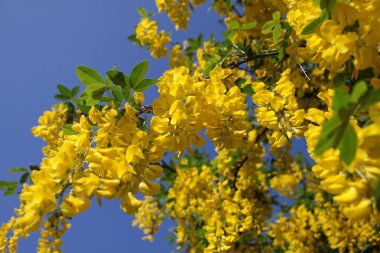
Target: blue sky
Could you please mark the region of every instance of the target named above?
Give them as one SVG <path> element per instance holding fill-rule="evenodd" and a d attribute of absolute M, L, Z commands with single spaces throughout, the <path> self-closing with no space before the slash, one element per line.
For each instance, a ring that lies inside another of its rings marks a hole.
<path fill-rule="evenodd" d="M 42 157 L 42 141 L 33 137 L 30 130 L 37 122 L 39 116 L 57 102 L 53 97 L 56 92 L 56 84 L 61 83 L 72 88 L 79 83 L 75 75 L 75 66 L 86 65 L 104 73 L 118 63 L 120 70 L 128 73 L 134 65 L 144 59 L 149 59 L 150 67 L 147 77 L 158 78 L 168 66 L 166 60 L 153 60 L 146 51 L 131 44 L 127 39 L 140 18 L 136 7 L 143 6 L 149 11 L 156 11 L 153 0 L 33 0 L 0 0 L 0 32 L 1 36 L 0 49 L 0 99 L 3 113 L 0 123 L 0 131 L 2 135 L 0 149 L 0 180 L 16 180 L 18 175 L 13 175 L 7 172 L 9 168 L 39 164 Z M 132 218 L 120 210 L 118 201 L 104 201 L 102 208 L 94 204 L 89 211 L 74 218 L 72 225 L 64 238 L 64 252 L 90 252 L 94 253 L 113 252 L 171 252 L 175 247 L 169 245 L 168 240 L 163 237 L 168 234 L 169 222 L 164 224 L 154 244 L 140 240 L 143 235 L 137 228 L 131 228 Z M 156 17 L 161 28 L 173 32 L 173 41 L 179 41 L 202 32 L 206 35 L 212 32 L 216 35 L 220 34 L 223 28 L 217 24 L 217 17 L 215 13 L 206 11 L 210 5 L 210 1 L 193 14 L 188 31 L 175 32 L 174 27 L 164 14 Z M 6 221 L 13 213 L 13 208 L 18 207 L 18 197 L 0 197 L 0 222 Z M 38 232 L 26 240 L 20 240 L 19 252 L 34 252 L 37 244 Z M 151 100 L 155 90 L 152 88 L 148 99 Z"/>

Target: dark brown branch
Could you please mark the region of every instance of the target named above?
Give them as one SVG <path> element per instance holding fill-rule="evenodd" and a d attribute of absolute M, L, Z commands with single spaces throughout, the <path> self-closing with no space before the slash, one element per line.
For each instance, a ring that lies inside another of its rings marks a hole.
<path fill-rule="evenodd" d="M 276 56 L 280 53 L 277 50 L 272 52 L 260 54 L 254 54 L 251 56 L 250 56 L 243 60 L 236 62 L 234 62 L 227 66 L 229 68 L 237 68 L 241 65 L 247 63 L 256 59 L 259 59 L 269 57 Z"/>
<path fill-rule="evenodd" d="M 234 178 L 232 184 L 232 189 L 236 191 L 237 189 L 236 183 L 237 181 L 238 174 L 240 170 L 244 164 L 248 159 L 248 158 L 247 154 L 243 159 L 244 160 L 239 161 L 235 166 L 234 171 Z"/>

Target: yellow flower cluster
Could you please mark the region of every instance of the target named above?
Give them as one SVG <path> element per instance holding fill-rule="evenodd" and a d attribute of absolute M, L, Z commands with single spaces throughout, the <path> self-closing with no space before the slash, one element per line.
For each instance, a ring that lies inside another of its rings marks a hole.
<path fill-rule="evenodd" d="M 317 245 L 318 239 L 320 235 L 319 226 L 313 213 L 307 209 L 303 204 L 299 206 L 291 209 L 289 218 L 282 216 L 273 224 L 271 226 L 268 232 L 269 235 L 274 238 L 273 245 L 276 248 L 287 248 L 288 250 L 284 252 L 288 252 L 298 253 L 309 252 L 317 252 Z"/>
<path fill-rule="evenodd" d="M 39 247 L 37 249 L 37 253 L 43 253 L 52 252 L 56 253 L 63 252 L 60 248 L 63 242 L 61 238 L 64 234 L 70 227 L 70 224 L 66 221 L 64 217 L 56 215 L 52 215 L 47 221 L 45 221 L 43 225 L 44 229 L 41 229 L 41 236 L 38 242 Z"/>
<path fill-rule="evenodd" d="M 308 24 L 321 16 L 321 10 L 314 4 L 312 0 L 303 1 L 285 0 L 288 5 L 290 10 L 287 15 L 288 21 L 294 28 L 299 38 L 306 40 L 306 47 L 298 51 L 303 58 L 319 64 L 323 67 L 326 67 L 333 71 L 339 71 L 352 56 L 354 65 L 357 70 L 362 70 L 368 68 L 373 68 L 379 71 L 379 62 L 378 49 L 380 38 L 380 31 L 375 27 L 379 27 L 380 23 L 377 13 L 380 9 L 380 3 L 377 1 L 340 1 L 334 4 L 331 15 L 331 19 L 326 20 L 318 27 L 317 32 L 309 35 L 301 35 L 301 33 Z"/>
<path fill-rule="evenodd" d="M 380 237 L 375 227 L 376 221 L 372 219 L 368 221 L 362 220 L 348 220 L 341 212 L 339 208 L 323 198 L 320 191 L 316 192 L 317 207 L 313 210 L 307 209 L 304 204 L 297 207 L 293 207 L 290 211 L 290 217 L 281 216 L 269 227 L 268 234 L 274 239 L 273 246 L 280 248 L 287 248 L 287 252 L 318 252 L 318 249 L 324 248 L 328 244 L 330 248 L 339 252 L 360 252 L 367 246 L 375 246 L 379 244 Z"/>
<path fill-rule="evenodd" d="M 289 78 L 292 70 L 288 69 L 282 73 L 281 77 L 273 89 L 268 89 L 266 84 L 262 82 L 253 82 L 253 88 L 255 92 L 253 96 L 253 102 L 259 107 L 255 110 L 257 119 L 259 124 L 272 130 L 270 138 L 271 146 L 278 148 L 286 145 L 291 138 L 296 137 L 302 137 L 303 133 L 306 129 L 304 122 L 305 110 L 299 108 L 295 95 L 295 85 Z"/>
<path fill-rule="evenodd" d="M 191 77 L 185 67 L 181 67 L 176 69 L 165 72 L 158 84 L 160 97 L 153 102 L 153 110 L 155 114 L 151 121 L 151 127 L 157 135 L 155 141 L 172 152 L 179 152 L 180 154 L 186 149 L 191 149 L 190 144 L 196 146 L 202 146 L 206 143 L 199 133 L 206 126 L 206 134 L 215 144 L 220 149 L 224 148 L 229 149 L 236 148 L 251 126 L 246 120 L 245 103 L 245 95 L 235 86 L 228 90 L 223 83 L 232 73 L 219 67 L 215 68 L 210 74 L 210 80 L 206 80 L 197 72 Z"/>
<path fill-rule="evenodd" d="M 282 195 L 288 197 L 293 196 L 298 185 L 303 177 L 303 172 L 301 167 L 294 159 L 289 153 L 289 149 L 288 148 L 284 150 L 280 149 L 271 149 L 273 155 L 274 153 L 275 160 L 272 166 L 277 169 L 270 176 L 270 184 L 271 188 L 277 191 Z"/>
<path fill-rule="evenodd" d="M 337 249 L 341 252 L 357 252 L 369 245 L 378 245 L 380 241 L 380 236 L 376 228 L 376 221 L 372 219 L 368 221 L 364 220 L 347 220 L 345 216 L 340 211 L 340 210 L 329 203 L 326 203 L 315 210 L 315 214 L 318 218 L 318 222 L 320 223 L 321 229 L 326 236 L 329 244 L 332 249 Z"/>
<path fill-rule="evenodd" d="M 161 12 L 166 11 L 168 16 L 175 25 L 176 30 L 183 29 L 187 29 L 188 24 L 190 17 L 189 1 L 187 0 L 156 0 L 156 5 L 158 9 L 158 12 Z M 196 6 L 197 6 L 204 2 L 206 0 L 190 0 L 190 2 Z"/>
<path fill-rule="evenodd" d="M 172 47 L 169 58 L 169 64 L 170 68 L 174 68 L 182 66 L 185 66 L 186 62 L 187 62 L 188 58 L 187 56 L 183 55 L 183 51 L 180 45 L 178 44 L 176 44 L 176 45 Z"/>
<path fill-rule="evenodd" d="M 1 247 L 15 248 L 14 243 L 20 235 L 24 237 L 38 229 L 43 219 L 50 213 L 59 212 L 63 216 L 58 220 L 53 221 L 45 228 L 49 230 L 60 226 L 55 223 L 63 222 L 61 227 L 67 227 L 62 219 L 75 216 L 89 208 L 92 198 L 96 195 L 100 204 L 102 198 L 121 198 L 121 208 L 128 213 L 135 213 L 142 203 L 134 197 L 139 189 L 144 195 L 150 195 L 158 193 L 160 189 L 160 184 L 151 181 L 161 176 L 163 169 L 155 163 L 162 159 L 164 150 L 150 141 L 149 133 L 143 131 L 138 128 L 137 110 L 126 103 L 122 117 L 118 116 L 120 112 L 110 106 L 104 106 L 102 110 L 92 107 L 89 113 L 89 119 L 82 115 L 79 122 L 74 122 L 71 129 L 79 134 L 71 135 L 57 135 L 57 138 L 63 138 L 55 149 L 51 149 L 40 165 L 40 170 L 34 170 L 31 175 L 32 185 L 24 184 L 20 196 L 21 206 L 16 212 L 18 217 L 10 221 L 3 229 L 13 230 L 13 235 L 8 241 L 5 236 L 8 232 L 3 232 Z M 47 234 L 43 233 L 40 247 L 42 252 L 46 252 L 42 249 L 46 246 Z M 57 243 L 53 243 L 53 247 L 58 247 L 61 239 L 57 239 Z M 57 122 L 56 118 L 50 118 L 50 122 Z M 57 113 L 53 114 L 60 119 L 61 115 Z M 98 129 L 95 134 L 93 128 Z M 88 123 L 90 119 L 92 126 Z"/>
<path fill-rule="evenodd" d="M 170 188 L 168 197 L 171 201 L 166 203 L 171 215 L 178 223 L 176 228 L 177 242 L 180 248 L 188 248 L 195 252 L 202 252 L 194 250 L 203 248 L 203 252 L 249 252 L 250 248 L 248 242 L 257 239 L 263 227 L 265 218 L 271 216 L 271 210 L 269 206 L 267 191 L 264 185 L 258 184 L 258 178 L 262 176 L 257 170 L 260 166 L 263 155 L 263 148 L 259 145 L 254 145 L 255 139 L 255 131 L 251 131 L 248 140 L 242 146 L 242 150 L 237 161 L 233 161 L 230 153 L 224 149 L 215 160 L 216 174 L 213 168 L 205 165 L 201 168 L 181 166 L 176 170 L 177 174 L 173 187 Z M 206 240 L 206 245 L 200 246 L 201 240 Z M 200 231 L 204 231 L 204 238 L 200 235 Z"/>
<path fill-rule="evenodd" d="M 309 153 L 316 163 L 313 167 L 313 171 L 317 177 L 321 179 L 321 185 L 324 190 L 334 195 L 333 199 L 342 206 L 342 211 L 348 218 L 355 219 L 368 219 L 372 217 L 379 221 L 379 215 L 376 209 L 372 194 L 374 188 L 377 181 L 380 177 L 380 156 L 379 152 L 374 152 L 376 144 L 374 142 L 380 135 L 380 125 L 376 118 L 373 123 L 364 128 L 358 127 L 354 119 L 351 119 L 357 133 L 359 143 L 354 161 L 350 166 L 346 166 L 339 158 L 339 150 L 331 149 L 325 152 L 322 156 L 318 157 L 313 154 L 315 146 L 318 140 L 323 124 L 332 112 L 332 110 L 325 112 L 315 108 L 311 108 L 305 117 L 310 121 L 309 128 L 305 133 L 306 140 L 308 145 Z M 331 100 L 333 93 L 330 89 L 328 92 L 322 93 L 318 96 L 323 98 L 327 105 L 331 107 Z M 378 113 L 378 105 L 375 104 L 370 110 Z"/>
<path fill-rule="evenodd" d="M 196 232 L 197 219 L 196 216 L 205 212 L 209 213 L 213 211 L 210 205 L 213 200 L 211 197 L 213 189 L 213 185 L 211 181 L 213 178 L 211 168 L 205 166 L 200 173 L 197 168 L 190 168 L 186 170 L 182 169 L 176 169 L 177 176 L 173 186 L 169 189 L 168 199 L 176 200 L 167 203 L 167 207 L 172 217 L 175 218 L 178 224 L 175 230 L 177 238 L 176 240 L 180 249 L 186 243 L 190 244 L 190 248 L 196 248 L 197 243 Z"/>
<path fill-rule="evenodd" d="M 170 38 L 169 34 L 165 33 L 165 31 L 161 31 L 158 34 L 157 22 L 152 20 L 147 17 L 143 17 L 140 22 L 135 29 L 136 38 L 142 46 L 148 46 L 148 48 L 151 52 L 152 57 L 157 59 L 166 56 L 167 52 L 165 45 L 171 42 L 171 38 Z"/>
<path fill-rule="evenodd" d="M 64 104 L 60 104 L 53 107 L 51 111 L 45 111 L 43 115 L 39 117 L 39 121 L 38 119 L 39 126 L 33 127 L 32 132 L 34 136 L 42 138 L 46 143 L 46 147 L 42 148 L 45 155 L 47 155 L 50 151 L 50 150 L 54 149 L 59 146 L 62 140 L 62 136 L 60 135 L 62 128 L 66 121 L 67 117 L 67 108 Z"/>
<path fill-rule="evenodd" d="M 89 119 L 98 127 L 97 135 L 94 139 L 97 146 L 89 149 L 86 158 L 88 164 L 88 168 L 74 187 L 74 191 L 91 198 L 95 191 L 98 195 L 108 199 L 115 198 L 120 198 L 122 209 L 129 213 L 135 213 L 142 203 L 134 196 L 139 189 L 144 195 L 149 195 L 156 194 L 160 188 L 159 184 L 151 181 L 161 176 L 162 172 L 162 168 L 154 164 L 162 159 L 164 150 L 150 141 L 150 137 L 148 133 L 139 129 L 137 125 L 138 119 L 136 115 L 139 112 L 126 103 L 125 108 L 125 113 L 121 119 L 117 118 L 118 113 L 116 109 L 105 107 L 100 111 L 93 107 L 90 111 Z"/>
<path fill-rule="evenodd" d="M 10 222 L 2 224 L 0 230 L 0 252 L 6 252 L 13 253 L 17 252 L 17 247 L 19 236 L 22 232 L 20 229 L 15 230 L 15 224 L 16 220 L 13 216 L 9 221 Z M 10 238 L 7 237 L 10 232 L 14 232 Z"/>
<path fill-rule="evenodd" d="M 150 196 L 146 196 L 141 206 L 135 216 L 135 219 L 132 224 L 134 226 L 138 226 L 138 228 L 142 230 L 146 236 L 143 237 L 143 240 L 148 240 L 152 242 L 154 241 L 154 234 L 158 232 L 160 226 L 166 214 L 159 202 L 155 198 Z"/>

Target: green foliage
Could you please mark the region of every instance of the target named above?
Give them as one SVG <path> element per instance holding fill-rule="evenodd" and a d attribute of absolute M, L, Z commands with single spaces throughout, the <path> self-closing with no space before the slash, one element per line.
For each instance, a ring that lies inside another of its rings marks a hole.
<path fill-rule="evenodd" d="M 247 23 L 246 23 L 242 25 L 241 25 L 240 29 L 243 30 L 249 30 L 255 28 L 257 26 L 257 22 L 255 21 Z"/>
<path fill-rule="evenodd" d="M 318 4 L 319 4 L 321 11 L 322 9 L 321 16 L 314 20 L 312 22 L 305 26 L 305 27 L 301 33 L 301 35 L 308 35 L 314 33 L 315 33 L 316 28 L 331 16 L 331 13 L 336 0 L 318 0 L 313 3 Z"/>
<path fill-rule="evenodd" d="M 28 170 L 24 168 L 20 167 L 16 167 L 18 168 L 13 168 L 9 170 L 10 172 L 14 173 L 17 172 L 15 173 L 22 172 L 27 172 Z"/>
<path fill-rule="evenodd" d="M 129 78 L 131 85 L 132 88 L 135 88 L 140 81 L 144 78 L 148 69 L 148 62 L 149 61 L 145 60 L 136 65 L 132 70 L 130 74 L 130 78 Z"/>
<path fill-rule="evenodd" d="M 102 77 L 98 72 L 91 68 L 86 66 L 80 66 L 76 68 L 76 73 L 78 78 L 83 84 L 87 85 L 95 83 L 104 83 L 104 81 Z"/>
<path fill-rule="evenodd" d="M 316 155 L 320 155 L 330 148 L 338 148 L 340 151 L 340 156 L 344 163 L 348 165 L 351 164 L 355 157 L 357 146 L 357 136 L 353 127 L 350 122 L 350 118 L 356 111 L 359 107 L 362 100 L 364 100 L 368 93 L 366 93 L 368 89 L 367 84 L 363 81 L 359 81 L 354 86 L 351 94 L 345 92 L 340 88 L 336 88 L 332 107 L 334 111 L 333 115 L 323 126 L 319 140 L 314 151 Z M 341 76 L 334 82 L 343 82 Z"/>
<path fill-rule="evenodd" d="M 327 18 L 328 20 L 328 15 L 326 10 L 323 10 L 321 16 L 314 20 L 306 26 L 305 27 L 301 33 L 301 35 L 308 35 L 314 33 L 318 25 L 319 25 L 324 22 Z"/>
<path fill-rule="evenodd" d="M 360 109 L 364 110 L 368 109 L 368 107 L 378 102 L 380 102 L 380 89 L 375 89 L 377 90 L 371 90 L 365 98 L 364 98 L 362 103 Z"/>
<path fill-rule="evenodd" d="M 0 181 L 0 190 L 4 190 L 5 191 L 4 194 L 5 196 L 9 196 L 14 194 L 17 188 L 18 182 L 16 181 Z"/>
<path fill-rule="evenodd" d="M 271 20 L 265 23 L 262 28 L 261 32 L 264 34 L 268 34 L 269 32 L 273 31 L 273 33 L 272 38 L 274 42 L 278 42 L 277 41 L 281 33 L 281 27 L 282 29 L 281 22 L 281 13 L 278 11 L 277 11 L 272 14 L 273 20 Z"/>
<path fill-rule="evenodd" d="M 59 100 L 66 101 L 72 100 L 78 93 L 79 91 L 79 85 L 74 87 L 74 88 L 70 90 L 70 89 L 61 84 L 58 84 L 57 87 L 59 94 L 57 94 L 53 97 Z"/>
<path fill-rule="evenodd" d="M 228 23 L 227 24 L 228 29 L 232 30 L 235 29 L 239 29 L 240 27 L 240 26 L 239 22 L 235 21 L 232 21 Z"/>
<path fill-rule="evenodd" d="M 115 70 L 111 70 L 107 72 L 107 75 L 114 84 L 119 86 L 124 89 L 125 88 L 130 89 L 130 83 L 129 79 L 127 75 L 119 71 Z"/>
<path fill-rule="evenodd" d="M 24 184 L 28 179 L 30 175 L 30 173 L 29 172 L 25 172 L 20 178 L 19 182 L 20 184 Z"/>
<path fill-rule="evenodd" d="M 137 10 L 139 14 L 143 17 L 147 17 L 148 16 L 148 12 L 144 9 L 145 8 L 139 7 Z"/>
<path fill-rule="evenodd" d="M 156 79 L 144 79 L 140 81 L 134 88 L 135 91 L 141 92 L 145 91 L 151 86 L 154 84 L 155 84 L 160 80 Z"/>

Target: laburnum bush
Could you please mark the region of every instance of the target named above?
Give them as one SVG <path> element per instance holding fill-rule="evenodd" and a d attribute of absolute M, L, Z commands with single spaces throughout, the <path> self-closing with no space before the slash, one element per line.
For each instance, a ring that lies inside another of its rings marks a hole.
<path fill-rule="evenodd" d="M 141 61 L 127 75 L 114 67 L 103 75 L 83 65 L 75 70 L 84 87 L 71 89 L 59 84 L 56 98 L 63 101 L 42 115 L 32 133 L 46 142 L 43 152 L 45 156 L 39 166 L 12 169 L 13 172 L 23 172 L 19 182 L 1 182 L 0 186 L 9 196 L 19 187 L 20 206 L 13 217 L 0 228 L 0 252 L 16 252 L 18 239 L 40 230 L 37 252 L 61 252 L 62 238 L 76 215 L 87 210 L 93 198 L 99 202 L 111 199 L 120 199 L 121 210 L 135 216 L 134 226 L 138 226 L 146 235 L 144 239 L 152 240 L 165 216 L 173 219 L 176 225 L 170 238 L 181 252 L 380 252 L 380 148 L 377 141 L 380 137 L 380 28 L 380 0 L 235 0 L 216 0 L 207 2 L 203 0 L 156 0 L 158 12 L 165 12 L 177 30 L 186 29 L 193 9 L 202 4 L 209 4 L 211 9 L 219 14 L 225 28 L 224 39 L 218 41 L 212 34 L 207 40 L 202 36 L 174 43 L 169 33 L 159 29 L 153 15 L 140 7 L 141 20 L 129 38 L 134 43 L 149 50 L 154 58 L 169 57 L 170 68 L 157 79 L 145 78 L 149 62 Z M 156 83 L 159 95 L 152 104 L 144 104 L 144 91 Z M 294 138 L 305 139 L 308 151 L 294 155 L 290 153 Z M 218 155 L 211 157 L 199 149 L 207 144 L 213 145 Z"/>

